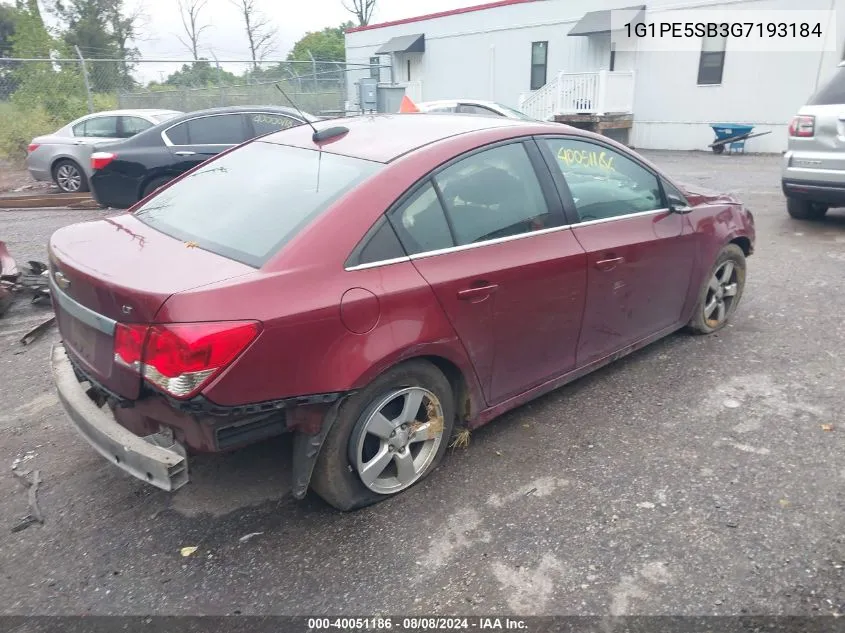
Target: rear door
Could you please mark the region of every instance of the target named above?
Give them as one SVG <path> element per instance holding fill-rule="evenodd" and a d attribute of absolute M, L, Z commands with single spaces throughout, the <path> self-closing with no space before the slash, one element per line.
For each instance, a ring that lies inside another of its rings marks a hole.
<path fill-rule="evenodd" d="M 503 401 L 574 367 L 586 285 L 585 253 L 566 224 L 560 200 L 536 144 L 531 140 L 505 143 L 477 151 L 445 166 L 419 186 L 389 217 L 418 270 L 432 288 L 468 352 L 490 405 Z"/>
<path fill-rule="evenodd" d="M 573 217 L 573 234 L 587 252 L 587 299 L 578 351 L 578 366 L 584 366 L 677 323 L 687 297 L 695 255 L 695 237 L 685 216 L 668 210 L 659 177 L 634 157 L 596 141 L 572 137 L 558 136 L 542 138 L 539 142 L 557 178 L 568 211 Z"/>
<path fill-rule="evenodd" d="M 86 172 L 90 174 L 90 158 L 94 144 L 119 140 L 119 117 L 110 115 L 104 116 L 92 116 L 75 125 L 72 129 L 73 133 L 70 146 L 66 150 Z"/>
<path fill-rule="evenodd" d="M 203 116 L 187 120 L 173 126 L 162 133 L 174 162 L 173 169 L 176 173 L 182 173 L 235 145 L 242 143 L 250 137 L 251 131 L 245 115 L 241 113 L 232 113 Z"/>

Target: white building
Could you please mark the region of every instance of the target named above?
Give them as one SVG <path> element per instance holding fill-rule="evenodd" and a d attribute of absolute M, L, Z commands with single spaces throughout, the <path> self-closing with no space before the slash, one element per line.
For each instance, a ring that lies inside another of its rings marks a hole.
<path fill-rule="evenodd" d="M 626 142 L 637 148 L 664 149 L 705 149 L 715 139 L 710 123 L 735 123 L 755 125 L 755 131 L 772 130 L 771 134 L 749 140 L 748 151 L 779 152 L 786 148 L 786 130 L 791 117 L 843 58 L 842 42 L 845 38 L 845 0 L 638 0 L 647 4 L 631 7 L 636 0 L 502 0 L 487 4 L 350 30 L 346 36 L 347 62 L 392 66 L 378 73 L 380 82 L 402 84 L 413 100 L 469 98 L 492 100 L 523 109 L 534 117 L 561 120 L 617 120 L 622 127 L 630 127 Z M 806 20 L 810 10 L 836 10 L 836 15 L 823 27 L 828 51 L 812 50 L 801 52 L 768 52 L 741 50 L 743 44 L 733 39 L 688 39 L 689 50 L 666 52 L 640 46 L 612 46 L 610 10 L 622 10 L 646 23 L 676 22 L 700 18 L 704 9 L 731 21 L 742 21 L 749 13 L 731 13 L 738 9 L 750 10 L 758 17 L 769 11 L 791 10 L 795 22 Z M 349 77 L 350 104 L 357 104 L 359 75 Z"/>

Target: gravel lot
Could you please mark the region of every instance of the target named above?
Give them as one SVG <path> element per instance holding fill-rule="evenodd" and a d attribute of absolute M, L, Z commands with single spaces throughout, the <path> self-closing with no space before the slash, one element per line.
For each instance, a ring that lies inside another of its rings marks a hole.
<path fill-rule="evenodd" d="M 469 449 L 452 451 L 431 478 L 398 498 L 358 513 L 339 515 L 313 496 L 300 503 L 289 498 L 288 441 L 275 441 L 231 455 L 193 461 L 193 484 L 172 495 L 151 488 L 107 464 L 73 431 L 60 409 L 48 376 L 47 357 L 56 331 L 25 349 L 16 340 L 47 312 L 21 301 L 0 322 L 0 612 L 11 614 L 432 614 L 795 614 L 845 613 L 845 459 L 845 424 L 838 413 L 845 384 L 841 354 L 845 337 L 842 273 L 845 262 L 845 214 L 836 210 L 822 224 L 799 223 L 788 218 L 779 189 L 779 156 L 715 156 L 704 153 L 643 152 L 680 179 L 738 193 L 756 214 L 759 251 L 751 258 L 745 298 L 732 326 L 710 338 L 675 335 L 509 414 L 473 434 Z M 102 211 L 0 211 L 1 236 L 19 261 L 43 257 L 48 234 L 62 225 L 103 215 Z M 38 497 L 46 522 L 15 533 L 10 530 L 28 512 L 26 490 L 11 474 L 12 461 L 29 456 L 23 468 L 39 468 L 43 481 Z M 199 548 L 190 558 L 179 555 L 185 545 Z"/>

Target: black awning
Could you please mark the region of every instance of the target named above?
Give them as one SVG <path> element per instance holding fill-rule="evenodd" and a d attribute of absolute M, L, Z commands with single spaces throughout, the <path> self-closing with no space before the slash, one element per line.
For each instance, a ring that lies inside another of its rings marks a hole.
<path fill-rule="evenodd" d="M 613 22 L 617 29 L 621 29 L 623 25 L 629 23 L 634 24 L 643 22 L 646 6 L 640 5 L 620 9 L 595 11 L 586 13 L 567 35 L 572 36 L 585 36 L 612 31 L 611 17 L 613 14 Z"/>
<path fill-rule="evenodd" d="M 394 53 L 423 53 L 425 50 L 425 38 L 424 34 L 413 34 L 411 35 L 401 36 L 392 38 L 379 49 L 376 53 L 376 55 Z"/>

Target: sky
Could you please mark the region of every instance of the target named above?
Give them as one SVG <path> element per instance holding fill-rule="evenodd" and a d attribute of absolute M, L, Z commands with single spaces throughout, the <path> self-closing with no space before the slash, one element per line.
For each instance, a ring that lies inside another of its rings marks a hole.
<path fill-rule="evenodd" d="M 278 28 L 275 59 L 283 59 L 298 39 L 308 31 L 316 31 L 328 26 L 336 26 L 347 20 L 354 20 L 354 16 L 343 9 L 341 0 L 255 0 L 262 11 Z M 185 39 L 176 0 L 126 0 L 127 7 L 142 6 L 144 15 L 142 27 L 144 35 L 136 44 L 143 58 L 191 59 L 188 50 L 179 42 L 178 35 Z M 210 27 L 203 32 L 201 41 L 203 52 L 210 59 L 249 59 L 249 51 L 240 14 L 230 0 L 209 0 L 203 17 Z M 484 3 L 490 0 L 427 0 L 423 2 L 408 0 L 378 0 L 371 24 Z M 146 79 L 158 79 L 160 74 L 166 75 L 174 69 L 173 64 L 139 64 L 138 73 Z M 236 71 L 238 66 L 227 65 L 228 69 Z"/>

